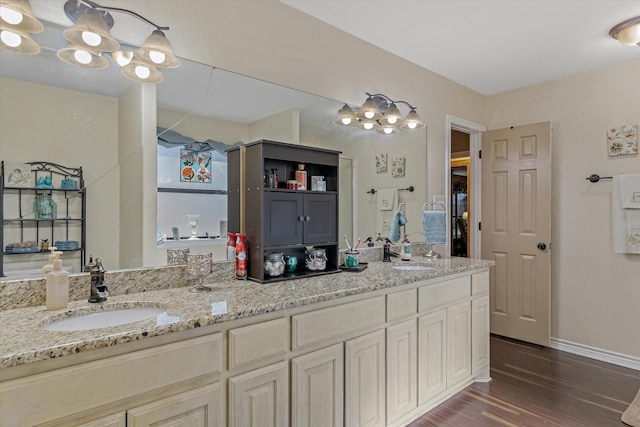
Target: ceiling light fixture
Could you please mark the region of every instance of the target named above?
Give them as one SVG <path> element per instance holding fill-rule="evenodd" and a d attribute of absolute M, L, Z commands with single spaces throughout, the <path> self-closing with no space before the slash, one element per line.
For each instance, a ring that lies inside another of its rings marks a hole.
<path fill-rule="evenodd" d="M 64 6 L 64 11 L 74 25 L 63 32 L 64 36 L 69 42 L 68 46 L 58 51 L 58 57 L 65 62 L 77 66 L 90 69 L 103 69 L 107 67 L 108 63 L 103 54 L 108 53 L 121 68 L 121 73 L 126 77 L 137 82 L 148 83 L 160 83 L 164 78 L 158 67 L 167 68 L 177 68 L 180 63 L 164 33 L 170 27 L 160 27 L 137 13 L 126 9 L 103 6 L 89 0 L 67 0 Z M 109 30 L 114 26 L 114 19 L 110 12 L 124 13 L 132 16 L 156 28 L 139 49 L 127 50 L 121 49 L 120 43 L 112 36 Z"/>
<path fill-rule="evenodd" d="M 346 126 L 355 126 L 359 129 L 366 130 L 374 130 L 384 134 L 392 134 L 396 133 L 401 129 L 414 129 L 421 128 L 425 126 L 418 115 L 415 107 L 405 101 L 395 101 L 383 94 L 375 94 L 365 93 L 368 97 L 359 110 L 355 113 L 352 108 L 345 104 L 339 111 L 335 123 Z M 397 104 L 405 104 L 410 110 L 404 120 Z"/>
<path fill-rule="evenodd" d="M 43 26 L 35 16 L 28 0 L 0 0 L 0 48 L 19 53 L 32 55 L 40 53 L 40 47 L 30 36 L 31 33 L 38 33 L 43 31 Z"/>
<path fill-rule="evenodd" d="M 640 46 L 640 16 L 638 16 L 624 21 L 616 25 L 609 31 L 609 35 L 613 38 L 626 45 L 636 45 Z"/>

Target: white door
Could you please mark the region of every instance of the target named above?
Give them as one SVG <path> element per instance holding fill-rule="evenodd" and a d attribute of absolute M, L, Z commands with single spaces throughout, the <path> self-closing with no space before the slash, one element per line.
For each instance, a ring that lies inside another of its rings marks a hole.
<path fill-rule="evenodd" d="M 492 333 L 546 346 L 549 346 L 550 324 L 550 274 L 551 206 L 551 127 L 549 122 L 540 123 L 484 132 L 482 140 L 482 258 L 495 260 L 496 265 L 491 268 L 490 288 L 491 328 Z"/>

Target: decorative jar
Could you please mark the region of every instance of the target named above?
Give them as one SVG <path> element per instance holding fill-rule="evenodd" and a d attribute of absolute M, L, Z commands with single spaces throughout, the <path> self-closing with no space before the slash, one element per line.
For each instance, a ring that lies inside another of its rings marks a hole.
<path fill-rule="evenodd" d="M 283 253 L 265 253 L 264 270 L 265 274 L 272 277 L 276 277 L 282 275 L 285 270 L 285 264 L 284 260 Z"/>
<path fill-rule="evenodd" d="M 317 271 L 325 270 L 327 258 L 325 249 L 314 249 L 305 250 L 306 254 L 305 265 L 308 270 Z"/>

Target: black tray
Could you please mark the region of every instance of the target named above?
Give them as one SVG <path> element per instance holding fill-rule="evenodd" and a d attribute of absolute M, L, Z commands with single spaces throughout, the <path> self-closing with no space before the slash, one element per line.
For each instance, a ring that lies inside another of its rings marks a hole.
<path fill-rule="evenodd" d="M 355 268 L 348 268 L 344 265 L 346 264 L 341 264 L 338 268 L 344 271 L 355 272 L 360 272 L 367 268 L 368 264 L 369 263 L 359 263 L 357 267 Z"/>

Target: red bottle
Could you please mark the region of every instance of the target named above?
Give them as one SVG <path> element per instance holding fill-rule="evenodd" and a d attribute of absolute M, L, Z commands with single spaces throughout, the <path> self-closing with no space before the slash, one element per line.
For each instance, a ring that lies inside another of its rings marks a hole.
<path fill-rule="evenodd" d="M 246 235 L 239 233 L 235 236 L 237 237 L 236 246 L 236 279 L 247 279 L 247 274 L 248 254 L 245 242 Z"/>

